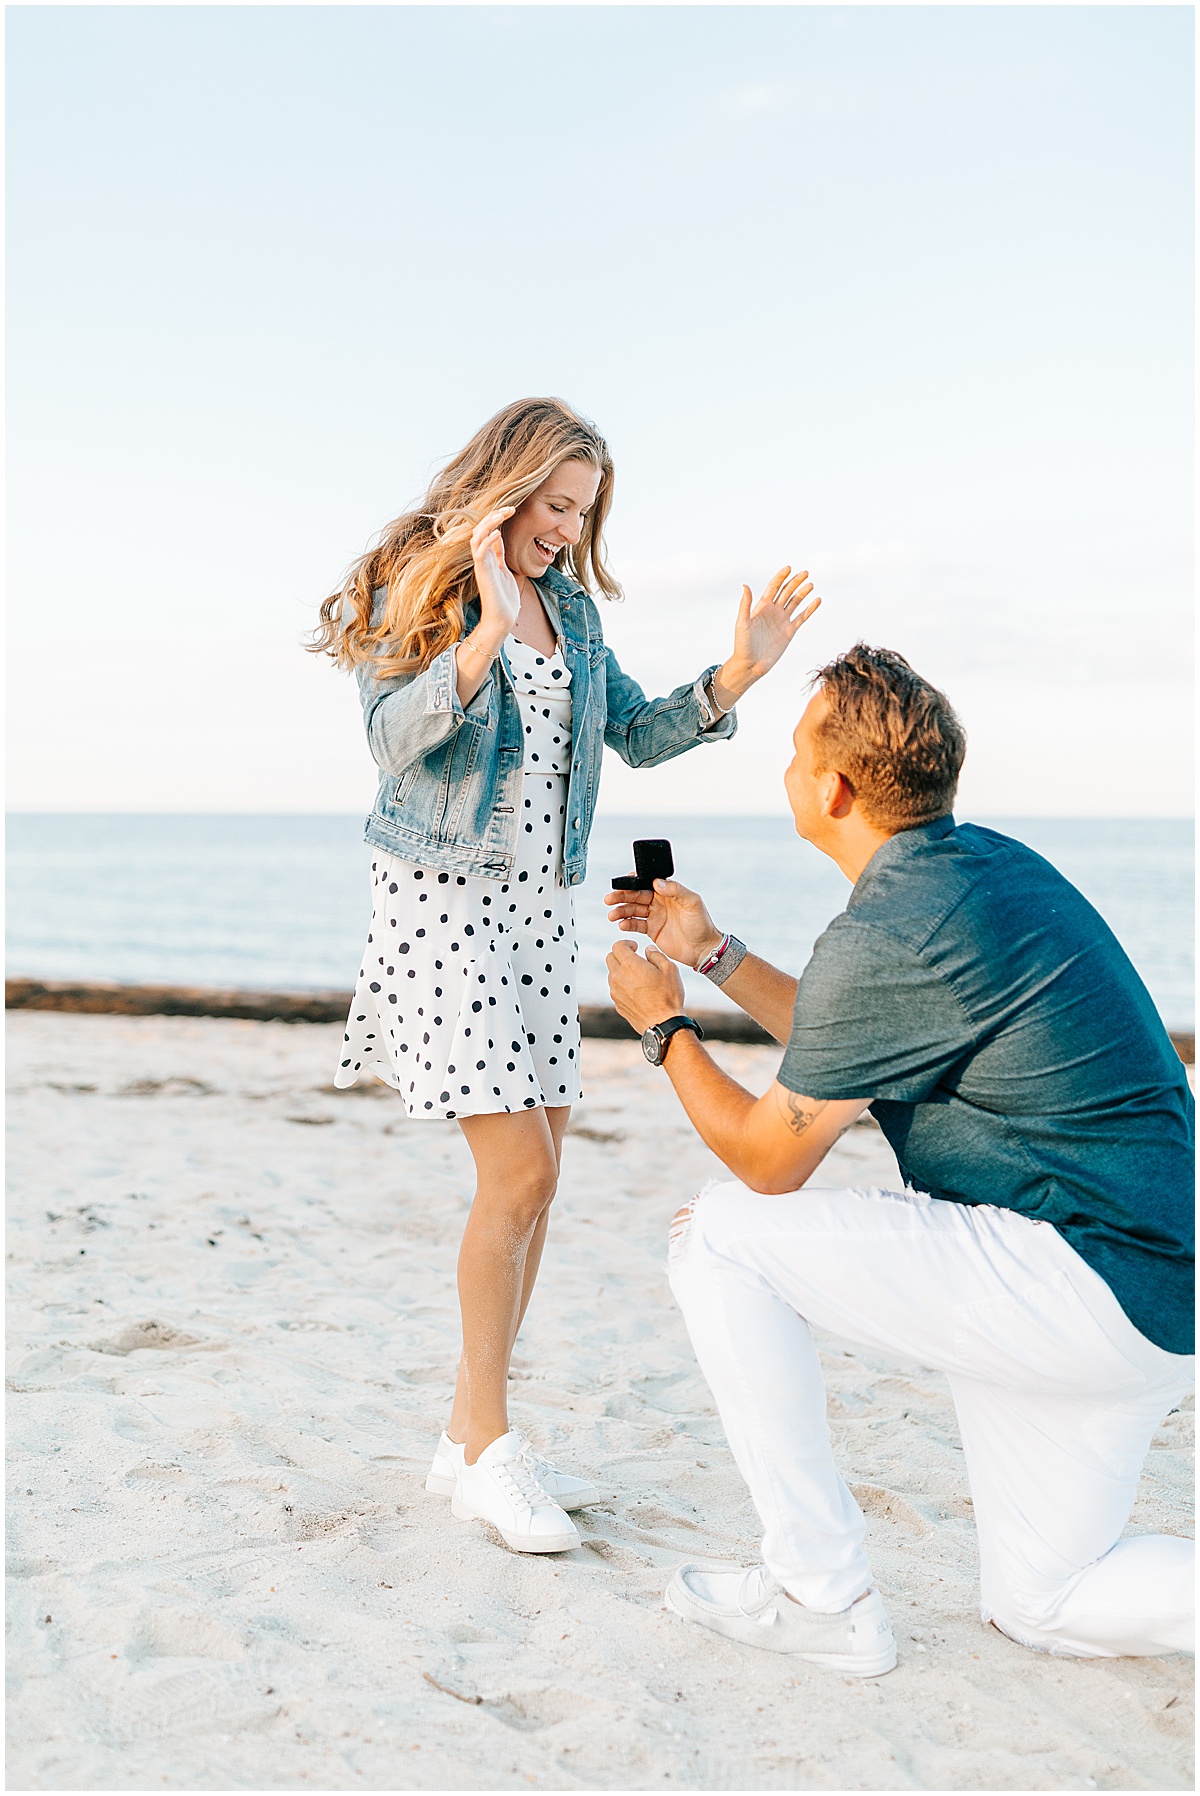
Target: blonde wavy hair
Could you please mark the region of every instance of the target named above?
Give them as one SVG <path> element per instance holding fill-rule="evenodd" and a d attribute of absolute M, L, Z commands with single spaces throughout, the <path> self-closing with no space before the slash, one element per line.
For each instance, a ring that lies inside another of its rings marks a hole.
<path fill-rule="evenodd" d="M 420 505 L 387 525 L 374 545 L 352 565 L 341 585 L 321 604 L 320 622 L 307 646 L 349 668 L 371 657 L 379 678 L 423 670 L 438 654 L 464 636 L 464 608 L 478 595 L 469 538 L 477 522 L 497 508 L 521 505 L 565 461 L 581 461 L 596 467 L 602 477 L 577 545 L 565 547 L 553 563 L 585 587 L 614 600 L 622 594 L 605 561 L 602 530 L 612 502 L 614 470 L 608 447 L 594 425 L 558 398 L 527 398 L 511 403 L 492 417 L 434 479 Z M 382 619 L 372 628 L 373 593 L 383 585 L 388 592 Z"/>

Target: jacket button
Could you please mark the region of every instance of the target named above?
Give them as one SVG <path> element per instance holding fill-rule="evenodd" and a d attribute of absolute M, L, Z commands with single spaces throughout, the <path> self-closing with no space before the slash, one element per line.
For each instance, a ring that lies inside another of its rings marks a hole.
<path fill-rule="evenodd" d="M 581 826 L 581 819 L 577 817 L 573 821 L 572 825 L 577 831 Z"/>

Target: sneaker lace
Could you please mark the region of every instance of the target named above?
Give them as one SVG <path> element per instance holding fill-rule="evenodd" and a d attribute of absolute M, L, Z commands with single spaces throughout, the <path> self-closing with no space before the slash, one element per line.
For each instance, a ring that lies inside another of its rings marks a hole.
<path fill-rule="evenodd" d="M 553 1474 L 553 1469 L 545 1459 L 538 1454 L 527 1439 L 523 1439 L 519 1457 L 520 1461 L 540 1484 L 546 1476 Z"/>
<path fill-rule="evenodd" d="M 528 1448 L 527 1443 L 515 1458 L 500 1465 L 496 1469 L 509 1495 L 531 1511 L 537 1506 L 552 1500 L 542 1486 L 531 1466 L 527 1457 Z"/>

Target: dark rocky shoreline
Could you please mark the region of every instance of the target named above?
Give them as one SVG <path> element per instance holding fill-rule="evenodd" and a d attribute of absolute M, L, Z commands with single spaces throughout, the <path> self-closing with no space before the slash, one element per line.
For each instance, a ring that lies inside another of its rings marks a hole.
<path fill-rule="evenodd" d="M 110 982 L 37 981 L 26 977 L 6 980 L 6 1008 L 48 1010 L 84 1014 L 204 1016 L 251 1020 L 321 1023 L 342 1022 L 353 995 L 348 991 L 282 992 L 160 985 L 126 985 Z M 695 1013 L 710 1039 L 723 1042 L 768 1043 L 773 1038 L 753 1020 L 739 1012 L 709 1011 Z M 610 1006 L 582 1005 L 580 1011 L 582 1036 L 595 1039 L 634 1039 L 634 1032 Z M 1171 1041 L 1186 1064 L 1194 1064 L 1194 1032 L 1171 1032 Z"/>

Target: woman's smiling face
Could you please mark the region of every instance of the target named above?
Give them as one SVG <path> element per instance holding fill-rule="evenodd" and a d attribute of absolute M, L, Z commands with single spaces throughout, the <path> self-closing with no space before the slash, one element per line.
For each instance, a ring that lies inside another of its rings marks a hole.
<path fill-rule="evenodd" d="M 534 580 L 541 576 L 564 547 L 576 544 L 580 539 L 588 511 L 594 503 L 602 472 L 591 462 L 571 460 L 563 462 L 502 527 L 506 563 L 512 572 Z"/>

